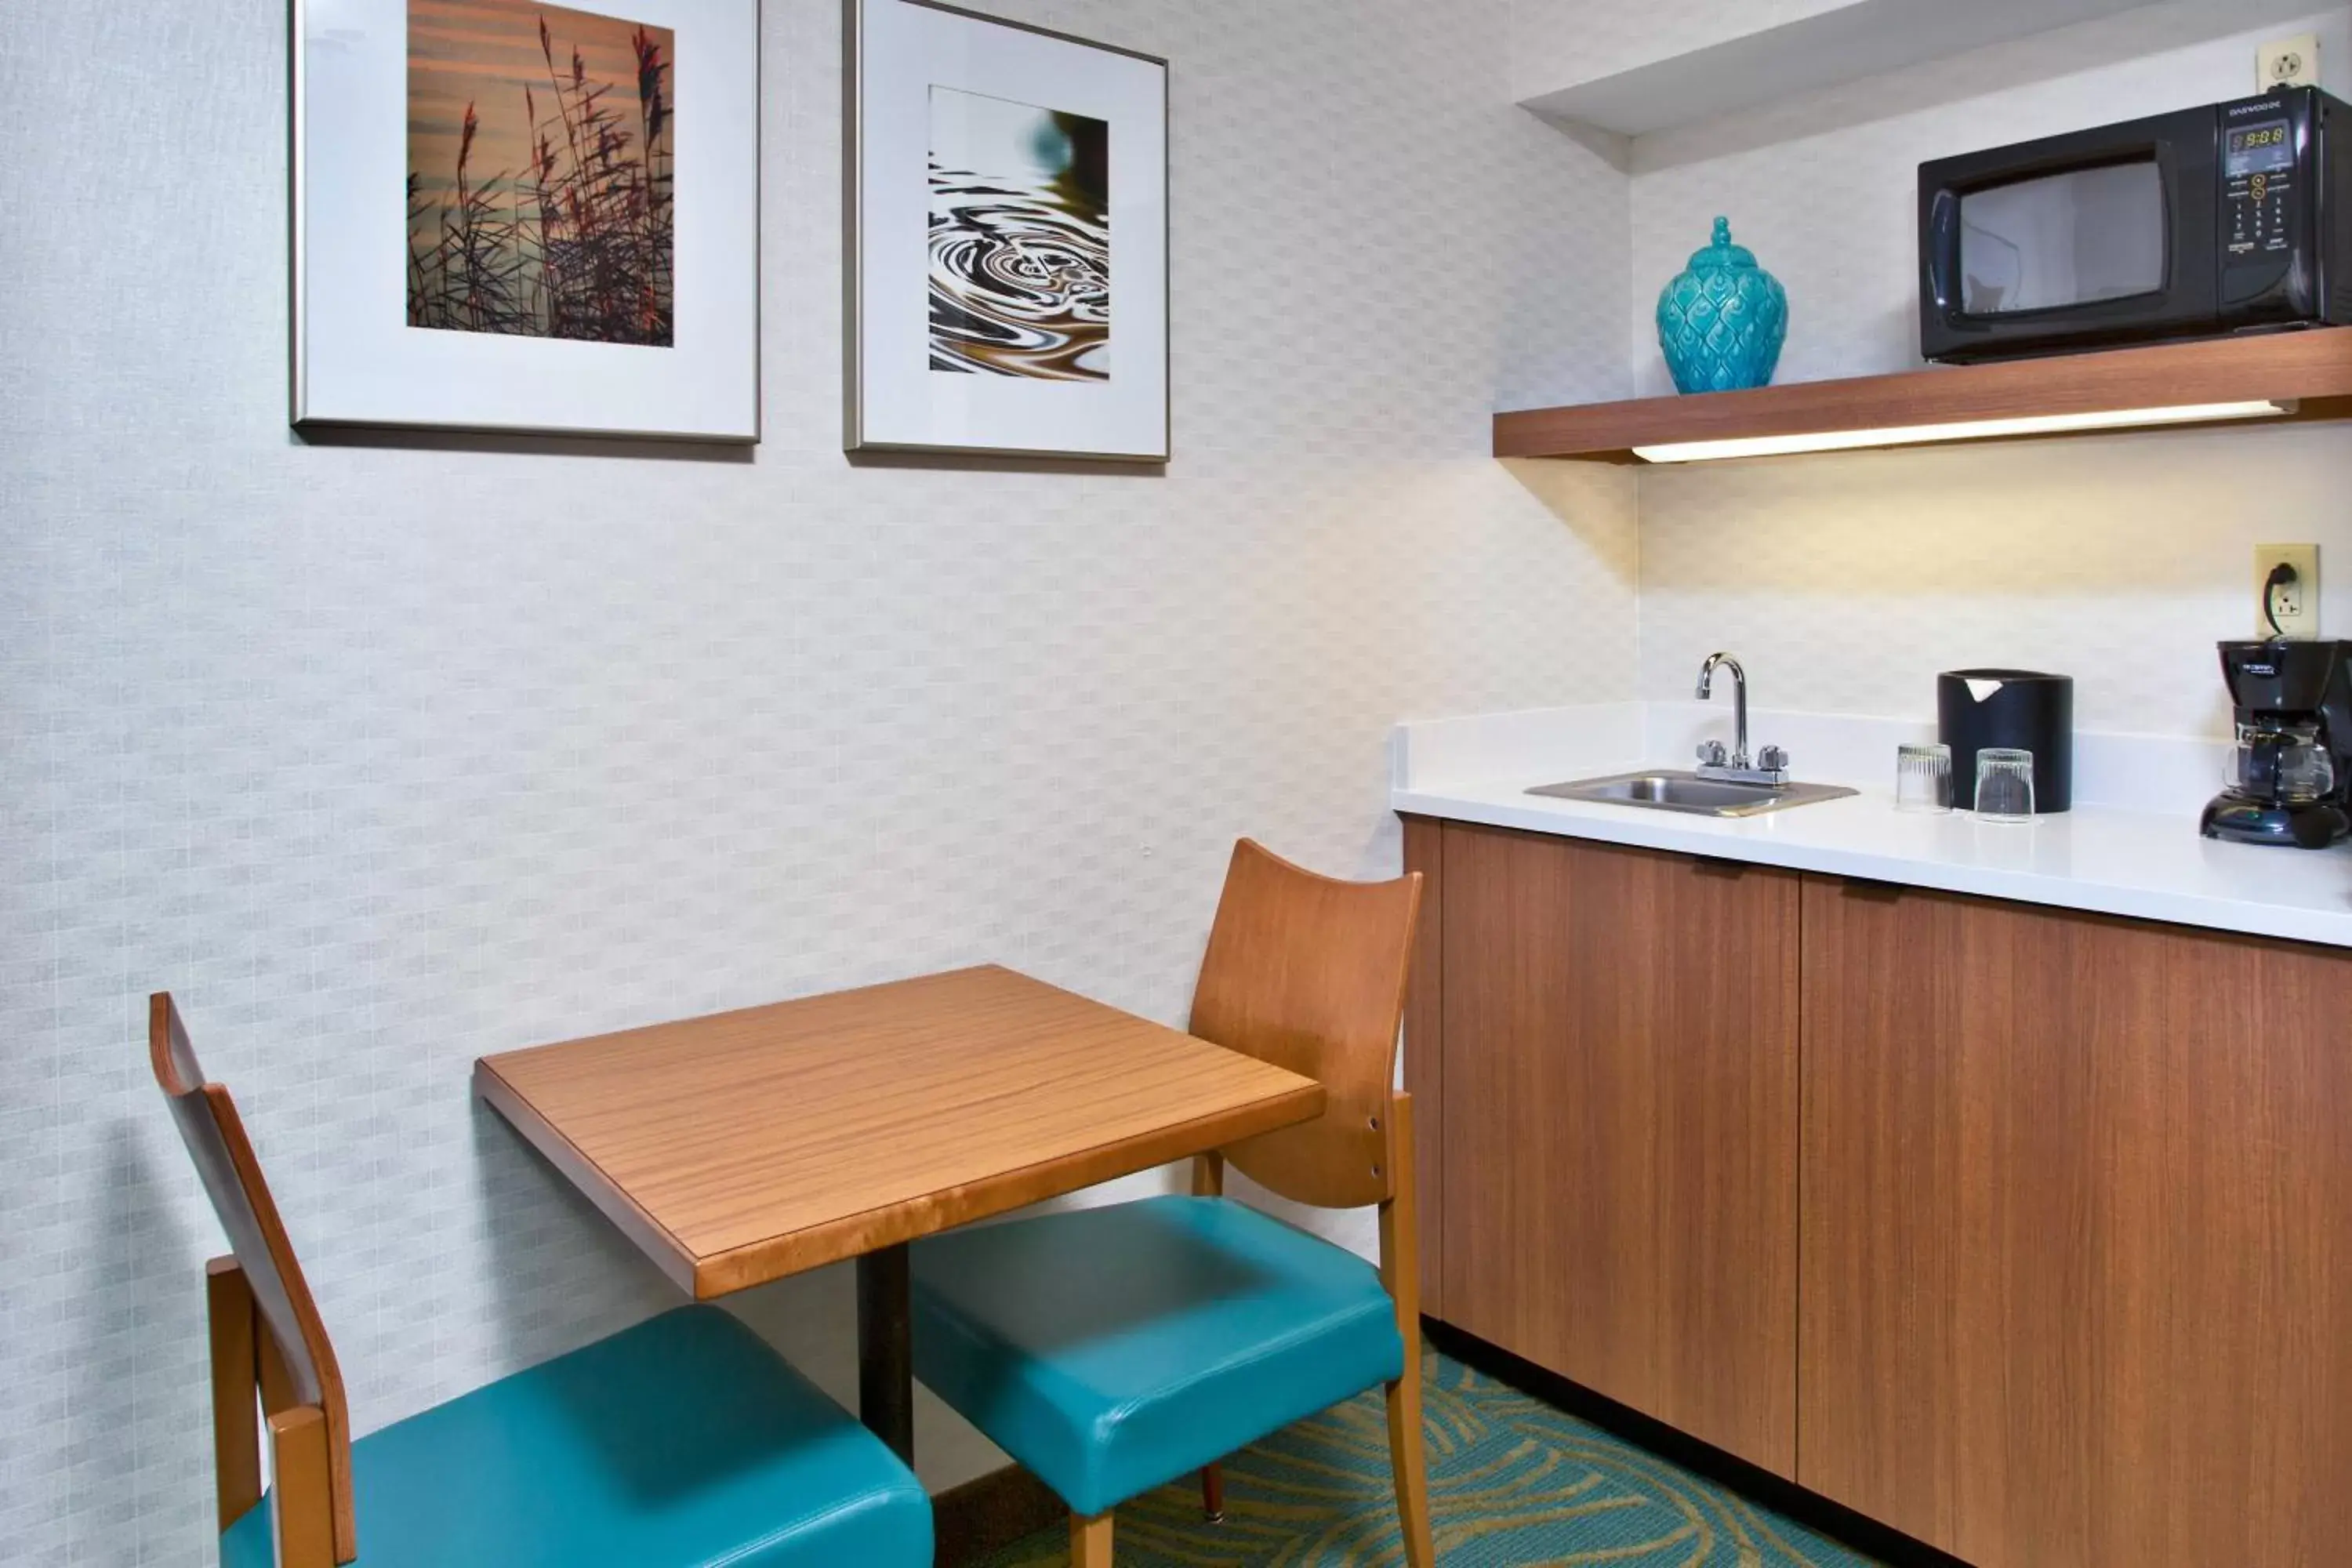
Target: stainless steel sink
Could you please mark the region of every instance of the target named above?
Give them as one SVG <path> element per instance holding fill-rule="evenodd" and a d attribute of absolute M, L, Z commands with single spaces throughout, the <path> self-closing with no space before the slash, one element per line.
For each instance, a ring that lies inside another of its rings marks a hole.
<path fill-rule="evenodd" d="M 1706 779 L 1683 770 L 1655 769 L 1538 786 L 1527 792 L 1531 795 L 1722 817 L 1743 817 L 1858 794 L 1848 787 L 1797 783 L 1777 785 Z"/>

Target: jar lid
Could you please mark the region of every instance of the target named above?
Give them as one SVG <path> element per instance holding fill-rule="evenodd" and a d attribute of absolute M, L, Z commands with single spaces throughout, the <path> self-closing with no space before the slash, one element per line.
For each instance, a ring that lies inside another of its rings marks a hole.
<path fill-rule="evenodd" d="M 1715 219 L 1712 245 L 1694 252 L 1687 264 L 1691 270 L 1735 268 L 1754 269 L 1758 265 L 1755 255 L 1748 248 L 1733 244 L 1728 218 L 1720 215 Z"/>

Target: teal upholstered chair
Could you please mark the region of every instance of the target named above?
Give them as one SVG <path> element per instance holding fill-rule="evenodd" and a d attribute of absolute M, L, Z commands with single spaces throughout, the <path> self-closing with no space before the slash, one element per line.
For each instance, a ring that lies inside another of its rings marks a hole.
<path fill-rule="evenodd" d="M 1409 1098 L 1392 1089 L 1402 998 L 1417 916 L 1419 876 L 1373 885 L 1335 881 L 1301 870 L 1244 839 L 1236 847 L 1196 988 L 1190 1026 L 1193 1034 L 1319 1079 L 1328 1098 L 1320 1119 L 1241 1142 L 1196 1163 L 1193 1194 L 973 1227 L 916 1243 L 912 1261 L 915 1367 L 920 1380 L 1055 1490 L 1070 1508 L 1074 1568 L 1108 1568 L 1115 1505 L 1198 1469 L 1215 1517 L 1218 1459 L 1283 1426 L 1374 1386 L 1385 1386 L 1391 1452 L 1406 1560 L 1416 1568 L 1433 1563 L 1421 1426 L 1418 1298 Z M 1380 1270 L 1349 1252 L 1221 1195 L 1224 1163 L 1289 1200 L 1325 1207 L 1380 1206 Z"/>
<path fill-rule="evenodd" d="M 683 1308 L 352 1441 L 338 1363 L 227 1089 L 205 1080 L 169 995 L 151 998 L 152 1064 L 234 1251 L 207 1270 L 215 1455 L 223 1568 L 929 1568 L 933 1549 L 929 1503 L 912 1474 L 888 1449 L 729 1314 L 709 1307 Z M 272 1481 L 264 1494 L 260 1455 L 265 1415 Z"/>

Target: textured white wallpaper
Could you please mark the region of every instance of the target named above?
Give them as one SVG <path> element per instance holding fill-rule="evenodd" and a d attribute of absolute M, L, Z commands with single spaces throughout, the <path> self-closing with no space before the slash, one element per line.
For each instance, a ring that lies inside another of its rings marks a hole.
<path fill-rule="evenodd" d="M 1747 658 L 1760 700 L 1778 707 L 1904 717 L 1933 713 L 1933 674 L 1962 663 L 2039 666 L 2074 674 L 2084 728 L 2217 735 L 2228 719 L 2211 642 L 2252 634 L 2253 544 L 2321 542 L 2324 630 L 2352 636 L 2352 435 L 2324 425 L 2293 429 L 2208 431 L 1643 471 L 1641 482 L 1643 693 L 1652 699 L 1681 698 L 1706 651 L 1729 646 Z M 1641 391 L 1671 392 L 1651 318 L 1656 293 L 1722 214 L 1790 289 L 1791 330 L 1778 379 L 1800 381 L 1916 367 L 1916 166 L 1926 158 L 2246 94 L 2260 39 L 2315 28 L 2332 89 L 2352 88 L 2352 6 L 2319 12 L 2265 0 L 2178 0 L 2112 18 L 1633 144 L 1631 342 Z"/>
<path fill-rule="evenodd" d="M 985 959 L 1164 1018 L 1181 1019 L 1231 838 L 1244 832 L 1337 874 L 1393 869 L 1384 749 L 1397 718 L 1623 696 L 1633 682 L 1633 480 L 1613 471 L 1517 476 L 1486 458 L 1490 407 L 1624 392 L 1625 179 L 1509 103 L 1505 16 L 1488 0 L 1110 0 L 1015 5 L 1019 16 L 1172 58 L 1176 462 L 1165 477 L 848 467 L 838 451 L 838 16 L 832 0 L 770 0 L 765 12 L 765 444 L 745 460 L 581 446 L 515 452 L 485 443 L 299 445 L 287 432 L 283 0 L 15 1 L 0 16 L 0 209 L 10 214 L 0 387 L 0 1058 L 11 1092 L 0 1113 L 0 1555 L 25 1563 L 194 1563 L 206 1557 L 210 1502 L 199 1265 L 217 1243 L 144 1067 L 142 1001 L 154 986 L 178 993 L 207 1067 L 238 1093 L 340 1348 L 362 1430 L 621 1325 L 673 1300 L 666 1284 L 466 1094 L 468 1060 L 483 1051 Z M 850 1389 L 848 1300 L 838 1272 L 746 1304 L 838 1393 Z M 986 1457 L 927 1408 L 920 1437 L 935 1485 L 970 1474 Z"/>

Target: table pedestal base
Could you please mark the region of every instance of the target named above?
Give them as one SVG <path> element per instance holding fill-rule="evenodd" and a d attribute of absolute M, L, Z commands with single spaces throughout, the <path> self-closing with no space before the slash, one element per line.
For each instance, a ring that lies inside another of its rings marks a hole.
<path fill-rule="evenodd" d="M 902 1243 L 861 1255 L 856 1261 L 857 1321 L 859 1354 L 859 1414 L 862 1423 L 909 1464 L 913 1457 L 913 1386 L 910 1321 L 910 1257 L 908 1245 Z"/>

